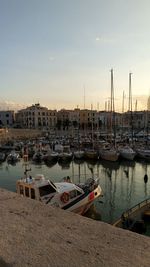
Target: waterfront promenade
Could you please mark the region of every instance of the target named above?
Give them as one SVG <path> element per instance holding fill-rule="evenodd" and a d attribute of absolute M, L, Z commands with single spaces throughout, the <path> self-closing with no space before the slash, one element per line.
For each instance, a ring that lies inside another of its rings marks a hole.
<path fill-rule="evenodd" d="M 113 267 L 118 267 L 122 266 L 127 267 L 150 267 L 150 238 L 139 235 L 131 232 L 116 228 L 108 224 L 90 219 L 65 211 L 45 205 L 34 200 L 23 198 L 15 193 L 0 189 L 0 208 L 1 212 L 0 227 L 0 267 L 24 267 L 28 266 L 37 267 L 68 267 L 66 266 L 74 267 L 76 266 L 81 267 L 88 266 L 96 267 L 100 266 Z"/>

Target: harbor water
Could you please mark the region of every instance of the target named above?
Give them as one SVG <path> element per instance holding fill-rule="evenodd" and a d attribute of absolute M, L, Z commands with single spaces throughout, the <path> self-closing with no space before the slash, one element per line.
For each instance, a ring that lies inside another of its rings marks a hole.
<path fill-rule="evenodd" d="M 98 162 L 76 161 L 72 161 L 66 164 L 61 164 L 57 162 L 48 166 L 43 163 L 39 164 L 34 164 L 31 160 L 28 164 L 28 168 L 31 168 L 31 175 L 42 174 L 48 179 L 50 179 L 54 182 L 61 181 L 63 177 L 70 176 L 73 182 L 76 183 L 84 182 L 87 179 L 92 176 L 97 177 L 103 192 L 103 196 L 96 200 L 91 210 L 87 215 L 88 216 L 95 219 L 104 221 L 105 222 L 112 223 L 121 216 L 122 212 L 128 209 L 142 201 L 150 197 L 150 163 L 134 161 L 133 162 L 125 161 L 114 162 L 110 162 L 99 160 Z M 25 164 L 22 159 L 14 165 L 8 164 L 6 161 L 0 164 L 0 187 L 12 191 L 16 192 L 16 181 L 24 176 Z M 148 181 L 145 182 L 144 179 L 145 174 L 149 175 L 148 176 Z"/>

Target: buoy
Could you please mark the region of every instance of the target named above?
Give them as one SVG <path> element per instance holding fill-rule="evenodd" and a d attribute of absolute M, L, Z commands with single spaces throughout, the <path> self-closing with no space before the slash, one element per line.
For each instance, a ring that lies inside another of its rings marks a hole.
<path fill-rule="evenodd" d="M 148 179 L 148 175 L 146 173 L 144 176 L 144 182 L 147 183 Z"/>
<path fill-rule="evenodd" d="M 68 192 L 64 192 L 64 194 L 63 192 L 60 198 L 63 203 L 67 203 L 68 202 L 70 197 L 69 198 L 69 193 Z"/>

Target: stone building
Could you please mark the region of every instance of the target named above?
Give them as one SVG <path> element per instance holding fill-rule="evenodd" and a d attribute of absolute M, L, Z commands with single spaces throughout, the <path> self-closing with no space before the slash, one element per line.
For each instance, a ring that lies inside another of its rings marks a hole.
<path fill-rule="evenodd" d="M 40 106 L 40 104 L 38 103 L 26 108 L 26 109 L 19 110 L 16 115 L 16 122 L 19 126 L 23 128 L 38 129 L 46 129 L 55 128 L 57 121 L 57 111 L 55 110 L 49 110 L 48 108 Z"/>
<path fill-rule="evenodd" d="M 8 111 L 0 111 L 0 127 L 12 127 L 14 123 L 15 119 L 14 111 L 10 110 L 6 110 Z"/>

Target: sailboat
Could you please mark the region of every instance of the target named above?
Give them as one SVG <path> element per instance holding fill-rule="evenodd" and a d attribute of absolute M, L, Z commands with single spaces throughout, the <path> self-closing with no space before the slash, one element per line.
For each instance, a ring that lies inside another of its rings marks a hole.
<path fill-rule="evenodd" d="M 93 109 L 91 104 L 91 125 L 92 129 L 91 134 L 92 143 L 92 147 L 86 150 L 85 153 L 85 157 L 90 160 L 97 160 L 98 158 L 98 152 L 94 149 L 94 145 L 93 130 L 93 122 L 92 113 Z"/>
<path fill-rule="evenodd" d="M 76 149 L 73 153 L 74 158 L 78 160 L 79 158 L 79 160 L 84 158 L 85 153 L 84 150 L 81 149 L 80 137 L 79 128 L 79 121 L 78 123 L 78 146 L 77 151 Z"/>
<path fill-rule="evenodd" d="M 115 145 L 116 147 L 115 140 L 116 136 L 115 125 L 115 118 L 114 101 L 114 93 L 113 76 L 113 69 L 111 69 L 111 104 L 110 121 L 110 126 L 111 146 L 107 148 L 101 149 L 99 153 L 101 158 L 105 160 L 112 161 L 117 161 L 119 157 L 119 152 L 117 151 Z M 114 137 L 114 144 L 112 144 L 112 131 L 113 129 Z"/>
<path fill-rule="evenodd" d="M 147 134 L 145 145 L 145 149 L 144 147 L 136 149 L 137 155 L 137 157 L 145 160 L 150 162 L 150 150 L 148 146 L 147 147 L 148 132 L 148 109 L 146 113 L 145 112 L 146 120 L 145 118 L 146 122 L 146 126 Z"/>
<path fill-rule="evenodd" d="M 133 148 L 128 145 L 125 146 L 120 148 L 119 147 L 119 152 L 121 157 L 128 160 L 134 160 L 135 156 L 136 156 L 136 152 L 133 149 Z M 133 146 L 133 125 L 132 110 L 132 96 L 131 81 L 131 77 L 132 73 L 129 73 L 129 111 L 131 114 L 130 119 L 131 117 L 131 130 L 132 144 Z"/>

